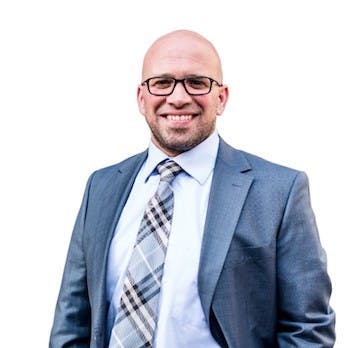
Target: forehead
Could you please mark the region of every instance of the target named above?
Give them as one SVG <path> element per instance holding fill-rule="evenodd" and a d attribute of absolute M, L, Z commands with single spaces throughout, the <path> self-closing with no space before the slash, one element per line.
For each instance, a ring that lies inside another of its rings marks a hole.
<path fill-rule="evenodd" d="M 205 41 L 192 37 L 179 37 L 175 38 L 168 38 L 160 40 L 151 47 L 144 58 L 143 73 L 143 80 L 152 76 L 167 74 L 176 77 L 180 77 L 188 75 L 196 74 L 209 76 L 215 78 L 219 78 L 220 72 L 220 63 L 216 52 L 212 46 Z"/>

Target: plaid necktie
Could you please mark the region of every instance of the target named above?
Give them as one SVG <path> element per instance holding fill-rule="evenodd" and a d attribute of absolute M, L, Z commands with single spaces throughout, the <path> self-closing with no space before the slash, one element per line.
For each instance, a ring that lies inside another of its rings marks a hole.
<path fill-rule="evenodd" d="M 174 160 L 157 165 L 157 169 L 160 174 L 160 182 L 156 192 L 147 205 L 139 230 L 133 252 L 129 264 L 120 301 L 120 305 L 115 320 L 110 339 L 109 348 L 121 347 L 126 348 L 152 347 L 153 336 L 157 321 L 157 309 L 164 264 L 170 230 L 174 204 L 173 192 L 170 185 L 175 176 L 183 170 Z"/>

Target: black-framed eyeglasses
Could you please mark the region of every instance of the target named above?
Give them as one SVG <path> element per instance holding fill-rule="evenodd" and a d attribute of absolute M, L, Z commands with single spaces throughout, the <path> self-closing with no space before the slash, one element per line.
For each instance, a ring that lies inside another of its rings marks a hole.
<path fill-rule="evenodd" d="M 178 82 L 182 84 L 185 90 L 189 95 L 194 96 L 204 95 L 210 93 L 213 83 L 220 87 L 223 86 L 215 80 L 209 77 L 203 76 L 191 76 L 180 79 L 164 76 L 158 77 L 152 77 L 145 80 L 141 83 L 142 86 L 147 85 L 148 90 L 150 94 L 157 96 L 168 96 L 172 94 Z"/>

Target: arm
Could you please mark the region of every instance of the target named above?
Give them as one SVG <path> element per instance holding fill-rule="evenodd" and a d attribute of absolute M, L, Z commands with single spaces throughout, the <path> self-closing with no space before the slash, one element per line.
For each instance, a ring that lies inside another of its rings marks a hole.
<path fill-rule="evenodd" d="M 90 178 L 86 188 L 81 207 L 78 215 L 76 221 L 72 236 L 65 266 L 62 282 L 56 307 L 54 321 L 51 333 L 49 346 L 52 348 L 69 347 L 89 347 L 91 328 L 91 312 L 87 289 L 86 272 L 86 267 L 82 242 L 83 237 L 84 223 L 86 216 L 87 205 L 91 178 Z"/>
<path fill-rule="evenodd" d="M 329 305 L 329 300 L 331 292 L 331 285 L 326 268 L 326 255 L 321 246 L 314 216 L 311 208 L 307 178 L 305 174 L 299 173 L 296 178 L 291 189 L 278 236 L 277 251 L 278 312 L 278 331 L 277 338 L 279 347 L 319 347 L 326 348 L 333 347 L 335 339 L 334 325 L 335 321 L 335 315 Z"/>

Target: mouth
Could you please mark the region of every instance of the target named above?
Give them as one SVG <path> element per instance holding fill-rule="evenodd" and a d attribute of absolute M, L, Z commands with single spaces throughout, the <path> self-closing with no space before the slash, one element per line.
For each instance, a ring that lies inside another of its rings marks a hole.
<path fill-rule="evenodd" d="M 179 126 L 184 126 L 188 124 L 192 121 L 198 116 L 200 115 L 200 114 L 193 111 L 185 110 L 187 111 L 184 110 L 180 111 L 175 111 L 163 112 L 159 113 L 159 116 L 164 119 L 171 124 Z"/>
<path fill-rule="evenodd" d="M 196 115 L 191 114 L 175 115 L 169 114 L 167 115 L 163 115 L 165 116 L 167 120 L 171 121 L 180 122 L 187 122 L 192 120 Z"/>

